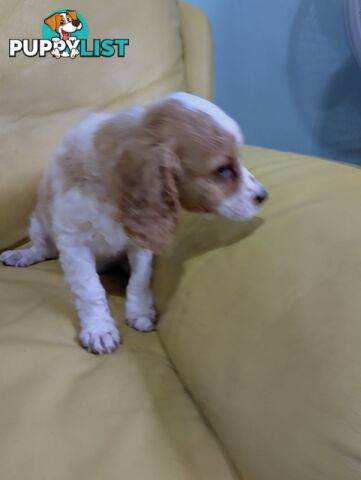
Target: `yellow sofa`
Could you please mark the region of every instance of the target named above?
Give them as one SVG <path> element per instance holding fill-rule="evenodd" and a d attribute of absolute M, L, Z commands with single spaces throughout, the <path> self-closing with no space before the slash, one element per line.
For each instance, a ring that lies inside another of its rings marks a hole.
<path fill-rule="evenodd" d="M 244 161 L 269 188 L 271 196 L 259 219 L 243 224 L 184 214 L 173 249 L 156 262 L 153 285 L 161 316 L 157 333 L 141 334 L 126 327 L 123 320 L 124 275 L 116 271 L 103 275 L 112 310 L 121 325 L 124 343 L 114 355 L 97 357 L 82 350 L 77 343 L 78 325 L 70 294 L 56 260 L 23 269 L 0 268 L 0 480 L 118 480 L 352 480 L 361 479 L 361 377 L 360 373 L 361 307 L 360 283 L 361 261 L 359 206 L 361 198 L 361 170 L 327 161 L 247 146 L 244 150 Z M 16 5 L 7 0 L 0 30 L 2 59 L 1 108 L 0 249 L 25 242 L 27 218 L 34 204 L 37 182 L 51 151 L 68 125 L 89 110 L 118 108 L 136 102 L 142 102 L 172 90 L 185 89 L 209 98 L 212 93 L 212 48 L 208 22 L 198 9 L 170 0 L 128 0 L 103 6 L 81 0 L 75 6 L 88 20 L 91 36 L 130 36 L 126 59 L 7 59 L 7 40 L 15 35 L 19 38 L 37 37 L 44 18 L 59 6 L 56 1 L 22 2 Z"/>

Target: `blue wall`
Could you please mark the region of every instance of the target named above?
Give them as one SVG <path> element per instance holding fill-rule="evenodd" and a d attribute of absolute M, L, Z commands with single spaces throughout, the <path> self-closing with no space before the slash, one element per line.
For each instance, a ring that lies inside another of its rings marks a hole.
<path fill-rule="evenodd" d="M 348 43 L 344 25 L 343 0 L 187 0 L 201 8 L 208 14 L 213 30 L 215 45 L 215 91 L 217 103 L 240 122 L 245 134 L 247 143 L 326 157 L 361 164 L 361 72 L 353 58 Z"/>

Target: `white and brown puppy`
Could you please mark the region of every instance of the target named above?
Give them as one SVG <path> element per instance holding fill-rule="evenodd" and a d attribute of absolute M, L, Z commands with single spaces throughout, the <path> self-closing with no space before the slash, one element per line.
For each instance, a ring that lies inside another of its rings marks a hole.
<path fill-rule="evenodd" d="M 215 214 L 236 220 L 250 219 L 256 215 L 267 194 L 264 188 L 241 163 L 239 146 L 244 142 L 238 125 L 214 104 L 190 94 L 178 92 L 146 107 L 134 107 L 116 114 L 104 113 L 93 113 L 70 132 L 58 149 L 42 180 L 37 205 L 31 219 L 29 233 L 32 243 L 31 248 L 4 252 L 0 258 L 5 265 L 22 267 L 46 260 L 59 257 L 66 279 L 72 290 L 81 324 L 80 341 L 85 348 L 94 353 L 111 353 L 120 342 L 120 335 L 109 308 L 105 291 L 101 284 L 97 271 L 118 258 L 124 251 L 128 255 L 131 271 L 126 293 L 125 313 L 128 323 L 137 330 L 148 331 L 153 330 L 156 313 L 150 288 L 153 253 L 161 252 L 172 241 L 181 207 L 191 211 Z"/>
<path fill-rule="evenodd" d="M 77 40 L 76 38 L 71 36 L 71 34 L 78 30 L 82 29 L 82 24 L 78 18 L 75 10 L 68 10 L 64 13 L 56 13 L 45 19 L 44 22 L 47 25 L 54 31 L 58 33 L 61 40 L 67 41 L 70 40 Z M 70 55 L 71 58 L 75 58 L 79 53 L 78 49 L 72 48 L 69 55 L 67 51 L 60 52 L 59 48 L 53 48 L 52 55 L 58 58 Z"/>

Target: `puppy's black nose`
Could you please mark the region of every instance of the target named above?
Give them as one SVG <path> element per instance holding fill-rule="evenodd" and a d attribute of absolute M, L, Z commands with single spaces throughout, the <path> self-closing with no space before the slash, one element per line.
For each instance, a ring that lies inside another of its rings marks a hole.
<path fill-rule="evenodd" d="M 259 204 L 262 204 L 266 199 L 267 201 L 268 196 L 268 192 L 265 190 L 263 190 L 263 192 L 259 194 L 255 197 L 255 202 Z"/>
<path fill-rule="evenodd" d="M 78 27 L 80 25 L 80 21 L 78 20 L 73 20 L 72 23 L 73 26 Z"/>

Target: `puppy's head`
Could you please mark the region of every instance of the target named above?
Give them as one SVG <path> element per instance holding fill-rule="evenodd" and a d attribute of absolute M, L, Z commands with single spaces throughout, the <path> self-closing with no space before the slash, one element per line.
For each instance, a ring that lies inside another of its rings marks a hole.
<path fill-rule="evenodd" d="M 145 119 L 146 126 L 150 128 L 156 141 L 170 144 L 179 161 L 179 169 L 177 179 L 180 203 L 182 207 L 191 211 L 218 214 L 234 220 L 248 220 L 256 215 L 261 205 L 267 198 L 267 192 L 260 182 L 242 165 L 240 154 L 240 145 L 243 141 L 242 135 L 237 124 L 214 105 L 206 112 L 209 102 L 199 99 L 198 108 L 190 108 L 179 101 L 171 99 L 163 104 L 151 109 Z M 199 109 L 199 104 L 205 106 L 203 110 Z"/>
<path fill-rule="evenodd" d="M 235 220 L 248 220 L 256 215 L 261 205 L 267 199 L 267 192 L 260 182 L 242 165 L 239 147 L 243 140 L 238 125 L 214 105 L 196 96 L 198 108 L 177 99 L 171 98 L 148 108 L 143 120 L 141 139 L 134 145 L 125 150 L 122 175 L 123 183 L 120 189 L 122 193 L 122 222 L 128 234 L 140 244 L 155 251 L 161 251 L 170 241 L 175 231 L 179 211 L 181 207 L 194 212 L 216 214 Z M 189 100 L 193 96 L 185 96 Z"/>

